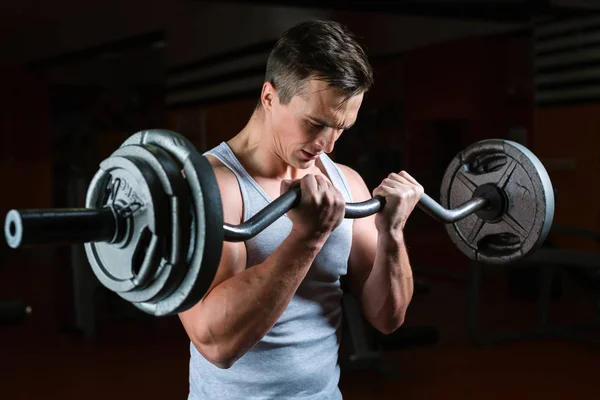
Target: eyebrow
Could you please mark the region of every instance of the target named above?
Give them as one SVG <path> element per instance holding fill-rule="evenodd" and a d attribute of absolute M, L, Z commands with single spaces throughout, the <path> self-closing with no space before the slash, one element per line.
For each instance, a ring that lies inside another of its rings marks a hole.
<path fill-rule="evenodd" d="M 354 123 L 347 126 L 346 127 L 332 123 L 324 119 L 317 117 L 308 115 L 307 117 L 317 123 L 327 127 L 335 128 L 343 130 L 347 130 L 351 128 L 354 124 Z"/>

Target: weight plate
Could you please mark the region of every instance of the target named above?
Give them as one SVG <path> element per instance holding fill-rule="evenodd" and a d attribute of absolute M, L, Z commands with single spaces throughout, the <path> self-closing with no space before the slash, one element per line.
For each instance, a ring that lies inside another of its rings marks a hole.
<path fill-rule="evenodd" d="M 178 288 L 167 296 L 159 300 L 136 303 L 134 305 L 145 312 L 157 316 L 169 315 L 182 312 L 192 307 L 204 296 L 214 279 L 220 260 L 224 236 L 222 207 L 220 193 L 213 170 L 207 159 L 197 152 L 191 142 L 181 135 L 171 131 L 163 130 L 149 130 L 139 132 L 133 135 L 124 142 L 123 146 L 134 144 L 152 144 L 165 150 L 183 166 L 190 192 L 192 208 L 193 228 L 190 238 L 190 243 L 187 262 L 184 268 L 185 275 Z"/>
<path fill-rule="evenodd" d="M 535 155 L 525 147 L 515 142 L 497 139 L 491 139 L 478 142 L 468 147 L 456 156 L 449 165 L 444 176 L 441 189 L 441 204 L 447 208 L 453 208 L 471 199 L 475 191 L 479 193 L 493 193 L 492 184 L 502 195 L 503 199 L 501 207 L 494 210 L 483 210 L 452 224 L 447 224 L 446 229 L 451 239 L 463 253 L 471 259 L 486 263 L 495 264 L 514 262 L 526 256 L 536 249 L 546 238 L 552 224 L 554 212 L 554 193 L 550 179 L 543 165 Z M 494 205 L 498 205 L 498 199 L 494 198 Z"/>
<path fill-rule="evenodd" d="M 121 297 L 131 302 L 140 302 L 160 299 L 177 289 L 184 276 L 186 259 L 188 251 L 191 224 L 191 220 L 188 187 L 181 173 L 181 167 L 165 150 L 153 145 L 129 145 L 121 147 L 114 152 L 111 157 L 121 157 L 139 159 L 144 161 L 151 166 L 161 183 L 164 194 L 168 197 L 168 210 L 167 214 L 169 229 L 166 235 L 165 245 L 160 265 L 152 279 L 142 288 L 137 288 L 131 291 L 118 293 Z"/>
<path fill-rule="evenodd" d="M 152 168 L 140 159 L 112 156 L 101 162 L 99 170 L 93 178 L 87 191 L 86 207 L 91 208 L 114 207 L 125 222 L 125 232 L 118 232 L 121 239 L 114 243 L 100 242 L 85 243 L 85 248 L 90 264 L 99 281 L 107 288 L 117 293 L 125 292 L 144 287 L 154 275 L 160 264 L 165 237 L 168 233 L 167 217 L 165 213 L 168 204 L 159 180 Z"/>

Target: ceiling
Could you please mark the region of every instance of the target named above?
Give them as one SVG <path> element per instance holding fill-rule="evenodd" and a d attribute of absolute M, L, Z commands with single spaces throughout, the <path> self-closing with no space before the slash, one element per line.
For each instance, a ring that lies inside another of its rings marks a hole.
<path fill-rule="evenodd" d="M 398 49 L 410 47 L 412 39 L 418 46 L 424 42 L 423 37 L 431 35 L 434 41 L 455 35 L 456 27 L 462 20 L 464 25 L 475 26 L 479 24 L 477 29 L 457 29 L 465 34 L 477 34 L 484 31 L 480 26 L 500 27 L 528 24 L 532 18 L 552 12 L 562 15 L 600 10 L 600 1 L 594 0 L 395 0 L 382 1 L 350 0 L 258 0 L 244 1 L 222 0 L 203 1 L 193 0 L 89 0 L 84 2 L 76 0 L 57 0 L 50 2 L 38 0 L 15 0 L 0 2 L 0 65 L 20 65 L 39 61 L 106 43 L 158 31 L 168 31 L 169 38 L 189 38 L 191 55 L 181 48 L 173 50 L 173 40 L 168 43 L 171 59 L 177 64 L 196 56 L 198 49 L 205 49 L 209 53 L 228 47 L 230 42 L 241 46 L 249 44 L 248 34 L 258 30 L 257 39 L 269 37 L 269 31 L 276 33 L 299 17 L 317 15 L 326 11 L 354 13 L 353 19 L 370 18 L 376 21 L 370 25 L 379 28 L 380 21 L 385 21 L 385 31 L 392 30 L 404 43 Z M 436 26 L 418 28 L 424 17 L 436 18 Z M 448 20 L 453 25 L 437 29 Z M 290 9 L 309 10 L 304 14 L 300 11 L 289 12 Z M 433 35 L 428 31 L 441 30 Z M 224 43 L 213 43 L 214 39 Z"/>
<path fill-rule="evenodd" d="M 525 22 L 534 17 L 553 12 L 567 13 L 582 12 L 587 12 L 592 9 L 600 9 L 600 1 L 596 0 L 391 0 L 381 1 L 373 0 L 369 1 L 361 0 L 250 0 L 246 1 L 232 0 L 194 0 L 202 2 L 247 4 L 251 3 L 265 5 L 283 5 L 297 7 L 309 7 L 333 9 L 338 10 L 392 13 L 399 14 L 485 20 L 500 22 Z"/>

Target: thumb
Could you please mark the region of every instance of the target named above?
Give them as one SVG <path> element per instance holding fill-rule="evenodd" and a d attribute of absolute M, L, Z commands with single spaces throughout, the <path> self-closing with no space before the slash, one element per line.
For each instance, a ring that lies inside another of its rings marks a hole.
<path fill-rule="evenodd" d="M 373 198 L 375 196 L 387 197 L 388 193 L 384 187 L 382 186 L 384 185 L 381 185 L 379 186 L 373 190 L 372 194 Z"/>
<path fill-rule="evenodd" d="M 294 185 L 294 181 L 292 180 L 285 179 L 281 181 L 280 192 L 280 194 L 282 194 L 290 190 Z"/>

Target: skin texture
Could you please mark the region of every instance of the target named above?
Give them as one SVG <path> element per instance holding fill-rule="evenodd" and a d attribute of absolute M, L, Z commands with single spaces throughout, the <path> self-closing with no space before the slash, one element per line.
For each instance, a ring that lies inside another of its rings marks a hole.
<path fill-rule="evenodd" d="M 287 214 L 293 223 L 292 231 L 279 248 L 261 264 L 246 269 L 246 251 L 243 243 L 223 243 L 223 253 L 217 274 L 207 294 L 199 303 L 178 316 L 193 344 L 206 359 L 221 368 L 229 368 L 270 330 L 285 310 L 316 256 L 331 233 L 343 220 L 345 202 L 341 194 L 330 182 L 318 160 L 318 154 L 333 152 L 335 143 L 343 131 L 355 123 L 363 98 L 363 93 L 349 97 L 315 79 L 308 81 L 303 92 L 293 97 L 289 104 L 280 104 L 276 89 L 268 82 L 262 86 L 261 107 L 257 108 L 243 130 L 228 143 L 244 167 L 272 199 L 294 186 L 301 186 L 302 196 L 300 205 Z M 404 242 L 403 227 L 423 192 L 423 188 L 406 172 L 392 173 L 371 193 L 358 173 L 346 166 L 338 164 L 348 181 L 354 202 L 369 200 L 374 194 L 386 197 L 386 208 L 376 215 L 355 220 L 353 224 L 353 237 L 347 280 L 350 289 L 359 301 L 366 319 L 381 332 L 390 333 L 402 324 L 413 293 L 412 271 Z M 243 205 L 237 181 L 232 172 L 213 157 L 209 157 L 222 194 L 225 223 L 241 224 Z"/>

